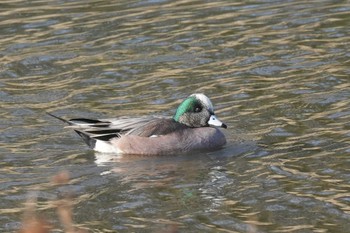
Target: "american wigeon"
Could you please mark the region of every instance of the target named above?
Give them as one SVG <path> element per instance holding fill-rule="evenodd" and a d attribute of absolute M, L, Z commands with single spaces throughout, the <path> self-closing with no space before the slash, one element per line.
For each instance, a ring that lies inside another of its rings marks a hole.
<path fill-rule="evenodd" d="M 217 127 L 227 128 L 228 127 L 215 116 L 212 104 L 208 97 L 203 94 L 192 94 L 180 104 L 174 116 L 172 117 L 160 117 L 152 116 L 132 118 L 100 119 L 96 120 L 92 119 L 80 118 L 66 120 L 49 113 L 48 114 L 69 124 L 68 127 L 74 129 L 93 150 L 100 152 L 108 153 L 129 154 L 155 155 L 181 153 L 196 150 L 213 150 L 222 147 L 226 142 L 225 136 Z"/>

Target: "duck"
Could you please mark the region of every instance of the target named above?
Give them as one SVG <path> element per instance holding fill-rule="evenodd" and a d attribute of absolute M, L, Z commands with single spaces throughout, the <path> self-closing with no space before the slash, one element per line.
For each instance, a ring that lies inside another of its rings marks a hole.
<path fill-rule="evenodd" d="M 47 114 L 68 124 L 67 128 L 73 129 L 83 140 L 90 148 L 97 152 L 106 153 L 144 155 L 159 155 L 185 153 L 194 151 L 211 150 L 216 150 L 222 148 L 226 143 L 226 139 L 225 134 L 219 129 L 223 128 L 226 129 L 227 125 L 218 119 L 214 112 L 213 104 L 205 94 L 200 93 L 196 93 L 190 95 L 180 103 L 173 117 L 159 116 L 125 117 L 100 119 L 77 118 L 66 120 L 51 113 Z"/>

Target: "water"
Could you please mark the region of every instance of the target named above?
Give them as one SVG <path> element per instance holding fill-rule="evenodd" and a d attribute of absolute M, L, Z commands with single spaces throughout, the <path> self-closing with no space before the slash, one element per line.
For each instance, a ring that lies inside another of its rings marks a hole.
<path fill-rule="evenodd" d="M 20 229 L 27 195 L 37 195 L 37 211 L 51 221 L 56 233 L 61 228 L 54 203 L 67 189 L 74 194 L 74 223 L 93 232 L 170 232 L 176 229 L 181 232 L 347 232 L 350 226 L 350 94 L 349 89 L 350 1 L 162 1 L 1 1 L 0 22 L 0 98 L 1 102 L 0 123 L 0 232 L 13 232 Z M 78 136 L 44 112 L 51 112 L 64 117 L 102 117 L 155 114 L 172 115 L 181 99 L 195 92 L 204 92 L 213 100 L 217 116 L 230 127 L 225 131 L 229 142 L 225 149 L 206 153 L 159 157 L 112 157 L 90 151 Z M 71 178 L 67 186 L 59 187 L 51 185 L 51 177 L 63 170 L 69 171 Z"/>

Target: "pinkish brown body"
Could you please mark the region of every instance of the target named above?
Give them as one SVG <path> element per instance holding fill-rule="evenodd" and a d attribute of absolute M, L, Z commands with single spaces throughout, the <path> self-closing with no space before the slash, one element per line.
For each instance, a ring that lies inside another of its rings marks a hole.
<path fill-rule="evenodd" d="M 134 135 L 123 135 L 119 138 L 112 139 L 110 142 L 113 148 L 118 148 L 116 152 L 124 154 L 158 155 L 179 153 L 180 152 L 186 152 L 194 150 L 211 150 L 220 148 L 226 144 L 226 139 L 223 133 L 217 128 L 206 127 L 204 128 L 190 128 L 182 130 L 179 132 L 174 132 L 169 134 L 152 137 L 142 137 Z"/>

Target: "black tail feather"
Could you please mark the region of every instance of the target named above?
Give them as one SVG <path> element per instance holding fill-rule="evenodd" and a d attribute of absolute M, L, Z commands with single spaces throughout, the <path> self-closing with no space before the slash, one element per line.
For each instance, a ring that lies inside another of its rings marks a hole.
<path fill-rule="evenodd" d="M 98 127 L 97 129 L 98 129 L 97 131 L 94 127 L 93 129 L 89 129 L 85 130 L 84 131 L 88 133 L 94 134 L 94 137 L 98 137 L 98 135 L 104 135 L 109 134 L 109 135 L 111 134 L 115 136 L 115 135 L 119 135 L 119 134 L 124 132 L 120 129 L 101 129 L 101 131 Z"/>
<path fill-rule="evenodd" d="M 91 149 L 95 149 L 94 148 L 96 144 L 96 139 L 92 137 L 91 137 L 85 133 L 81 131 L 77 130 L 74 131 L 84 140 L 84 141 Z"/>
<path fill-rule="evenodd" d="M 90 124 L 94 124 L 105 123 L 107 127 L 110 123 L 109 122 L 105 122 L 98 120 L 93 119 L 81 118 L 76 118 L 74 119 L 70 119 L 69 121 L 76 124 L 82 124 L 80 123 Z"/>
<path fill-rule="evenodd" d="M 107 141 L 108 141 L 113 138 L 118 138 L 121 136 L 118 134 L 105 134 L 107 135 L 97 136 L 93 137 L 98 140 Z"/>
<path fill-rule="evenodd" d="M 53 117 L 61 121 L 70 125 L 72 125 L 72 123 L 67 120 L 66 120 L 62 118 L 52 114 L 53 113 L 46 112 L 47 115 L 48 113 L 48 115 Z"/>
<path fill-rule="evenodd" d="M 111 122 L 106 122 L 98 120 L 92 119 L 82 118 L 78 118 L 67 120 L 66 120 L 62 118 L 52 114 L 53 113 L 45 112 L 49 115 L 55 118 L 60 120 L 61 121 L 70 125 L 91 125 L 92 127 L 99 128 L 104 128 L 109 127 L 110 123 Z"/>

